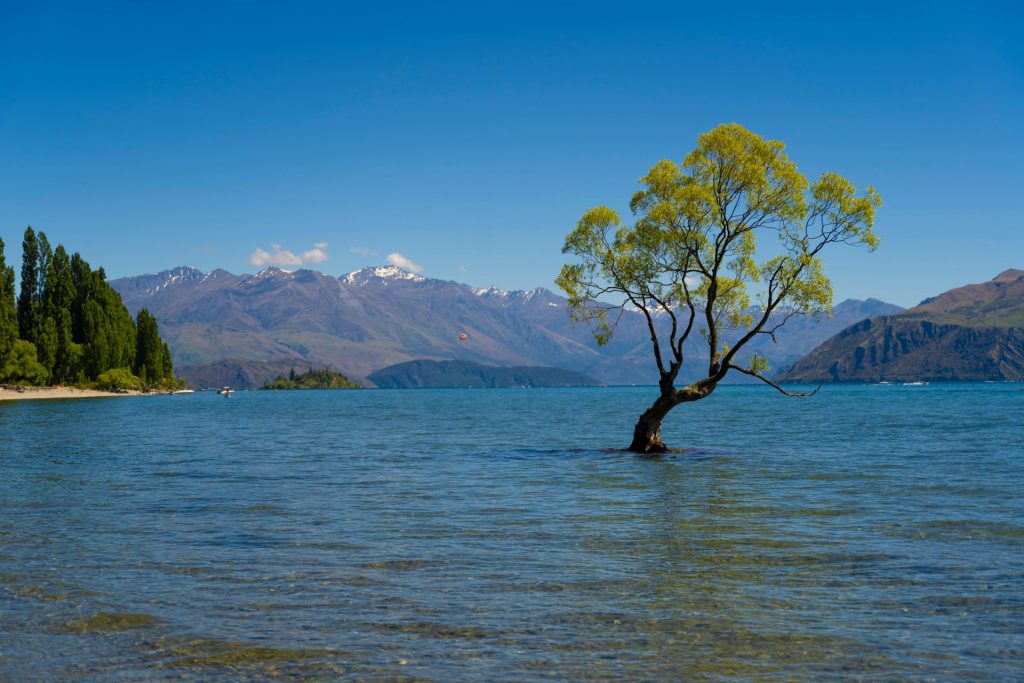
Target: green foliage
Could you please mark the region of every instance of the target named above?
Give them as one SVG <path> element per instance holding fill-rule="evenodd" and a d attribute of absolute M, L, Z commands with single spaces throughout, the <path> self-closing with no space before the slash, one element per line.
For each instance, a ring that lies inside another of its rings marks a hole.
<path fill-rule="evenodd" d="M 93 271 L 77 253 L 72 258 L 72 270 L 76 292 L 76 302 L 73 311 L 73 326 L 74 340 L 84 346 L 82 364 L 85 375 L 89 378 L 94 378 L 107 369 L 115 367 L 132 367 L 135 356 L 136 335 L 134 322 L 121 300 L 120 295 L 108 285 L 103 268 Z"/>
<path fill-rule="evenodd" d="M 161 343 L 161 358 L 162 378 L 173 378 L 173 364 L 170 350 L 166 343 Z"/>
<path fill-rule="evenodd" d="M 18 339 L 14 342 L 11 352 L 4 358 L 0 360 L 0 382 L 5 383 L 40 385 L 46 384 L 49 374 L 44 366 L 38 362 L 35 347 L 30 342 Z"/>
<path fill-rule="evenodd" d="M 39 243 L 33 229 L 29 226 L 25 231 L 22 245 L 23 249 L 23 259 L 21 273 L 21 288 L 17 303 L 17 311 L 20 338 L 32 342 L 36 341 L 38 333 L 38 313 L 41 295 L 39 265 Z"/>
<path fill-rule="evenodd" d="M 103 268 L 93 270 L 78 252 L 70 256 L 61 244 L 53 251 L 45 234 L 28 227 L 24 233 L 21 290 L 16 303 L 17 333 L 29 346 L 20 345 L 15 363 L 21 378 L 31 377 L 33 382 L 88 383 L 112 368 L 136 368 L 137 340 L 136 325 L 118 293 L 108 284 Z M 159 337 L 155 321 L 147 312 L 144 343 L 146 359 L 142 365 L 148 385 L 175 387 L 179 384 L 174 378 L 170 350 Z M 0 369 L 6 365 L 5 354 L 11 353 L 4 336 L 13 294 L 13 270 L 4 268 L 2 250 L 0 246 Z M 39 377 L 40 366 L 45 376 Z"/>
<path fill-rule="evenodd" d="M 81 347 L 73 342 L 73 314 L 72 310 L 76 296 L 69 257 L 63 245 L 59 245 L 49 263 L 43 300 L 42 313 L 48 324 L 53 323 L 47 334 L 52 333 L 53 355 L 46 358 L 53 363 L 47 367 L 51 373 L 51 381 L 58 384 L 77 381 L 80 373 Z"/>
<path fill-rule="evenodd" d="M 360 388 L 359 384 L 353 382 L 340 373 L 325 368 L 321 370 L 312 370 L 296 376 L 293 369 L 289 374 L 289 379 L 280 376 L 273 381 L 264 385 L 261 389 L 345 389 Z"/>
<path fill-rule="evenodd" d="M 131 370 L 127 368 L 113 368 L 102 373 L 95 379 L 95 385 L 97 389 L 109 391 L 117 391 L 140 390 L 143 388 L 143 383 L 140 378 L 132 374 Z"/>
<path fill-rule="evenodd" d="M 136 349 L 134 371 L 146 384 L 155 384 L 164 378 L 164 356 L 163 344 L 159 336 L 157 320 L 144 308 L 139 311 L 136 321 Z"/>
<path fill-rule="evenodd" d="M 46 370 L 49 378 L 56 361 L 56 354 L 57 338 L 56 321 L 51 318 L 43 318 L 38 322 L 37 331 L 37 339 L 35 345 L 39 362 Z"/>
<path fill-rule="evenodd" d="M 15 299 L 14 270 L 6 265 L 4 250 L 4 242 L 0 238 L 0 368 L 4 365 L 7 359 L 13 352 L 13 347 L 18 338 L 18 328 Z"/>
<path fill-rule="evenodd" d="M 799 172 L 779 141 L 766 140 L 735 123 L 725 124 L 699 136 L 696 148 L 685 157 L 681 166 L 667 159 L 656 163 L 640 181 L 641 189 L 634 194 L 629 207 L 636 218 L 632 226 L 623 224 L 615 211 L 603 205 L 587 211 L 566 238 L 563 251 L 576 259 L 564 265 L 555 282 L 568 294 L 570 314 L 575 321 L 593 325 L 595 339 L 600 345 L 611 339 L 617 319 L 629 309 L 646 315 L 654 357 L 668 391 L 683 362 L 683 342 L 695 329 L 704 335 L 711 357 L 704 386 L 717 384 L 731 368 L 761 377 L 767 368 L 763 358 L 756 358 L 748 368 L 736 364 L 736 353 L 758 334 L 772 334 L 777 327 L 770 316 L 783 304 L 792 312 L 815 314 L 831 311 L 832 289 L 821 262 L 820 252 L 830 244 L 862 245 L 873 251 L 879 242 L 872 229 L 880 197 L 870 186 L 859 196 L 850 182 L 831 172 L 811 183 Z M 727 327 L 745 331 L 731 347 L 723 347 L 720 332 Z M 768 256 L 758 261 L 759 239 L 772 238 Z M 756 317 L 744 312 L 756 301 L 762 313 Z"/>

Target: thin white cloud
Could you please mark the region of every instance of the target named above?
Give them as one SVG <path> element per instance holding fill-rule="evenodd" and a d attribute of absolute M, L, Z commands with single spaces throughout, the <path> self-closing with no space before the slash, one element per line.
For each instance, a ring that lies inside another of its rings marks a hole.
<path fill-rule="evenodd" d="M 320 263 L 328 260 L 328 256 L 326 252 L 327 243 L 323 242 L 319 242 L 315 244 L 313 249 L 306 251 L 302 254 L 302 259 L 304 264 L 315 263 Z"/>
<path fill-rule="evenodd" d="M 387 255 L 387 262 L 392 265 L 396 266 L 410 272 L 415 273 L 422 272 L 423 268 L 396 251 Z"/>
<path fill-rule="evenodd" d="M 366 247 L 355 246 L 350 248 L 350 252 L 358 255 L 364 257 L 368 257 L 375 256 L 379 253 L 375 251 Z"/>
<path fill-rule="evenodd" d="M 257 248 L 249 255 L 249 263 L 255 267 L 272 266 L 298 266 L 315 263 L 321 263 L 328 260 L 327 247 L 327 242 L 316 242 L 311 249 L 306 251 L 299 255 L 289 250 L 282 249 L 279 244 L 271 244 L 272 251 L 269 252 L 261 248 Z"/>

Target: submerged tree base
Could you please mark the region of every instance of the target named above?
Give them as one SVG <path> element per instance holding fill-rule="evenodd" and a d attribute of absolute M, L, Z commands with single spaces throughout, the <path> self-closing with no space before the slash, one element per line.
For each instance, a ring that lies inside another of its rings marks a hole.
<path fill-rule="evenodd" d="M 657 455 L 678 452 L 670 449 L 662 443 L 650 444 L 639 444 L 633 443 L 627 450 L 631 452 L 646 455 Z"/>
<path fill-rule="evenodd" d="M 629 451 L 642 454 L 662 454 L 671 452 L 660 438 L 662 422 L 667 413 L 679 402 L 676 393 L 672 392 L 666 392 L 649 408 L 642 414 L 635 426 L 632 441 L 628 449 Z"/>

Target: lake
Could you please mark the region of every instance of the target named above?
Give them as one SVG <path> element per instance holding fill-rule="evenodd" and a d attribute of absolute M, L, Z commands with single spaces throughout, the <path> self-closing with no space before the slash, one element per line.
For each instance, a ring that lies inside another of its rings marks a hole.
<path fill-rule="evenodd" d="M 665 442 L 688 451 L 650 460 L 612 449 L 628 444 L 634 420 L 654 396 L 654 388 L 305 391 L 0 403 L 0 681 L 277 680 L 539 681 L 558 680 L 1020 680 L 1024 665 L 1024 393 L 1021 384 L 825 386 L 814 398 L 788 399 L 765 387 L 723 386 L 707 400 L 679 407 L 665 422 Z"/>

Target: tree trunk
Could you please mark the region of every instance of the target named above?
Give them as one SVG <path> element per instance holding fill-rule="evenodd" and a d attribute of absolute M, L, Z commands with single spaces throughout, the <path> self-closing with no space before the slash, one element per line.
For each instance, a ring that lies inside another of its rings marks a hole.
<path fill-rule="evenodd" d="M 628 450 L 638 453 L 647 454 L 667 453 L 669 450 L 662 441 L 660 435 L 663 418 L 679 403 L 672 398 L 662 395 L 640 417 L 634 429 L 633 440 Z"/>

